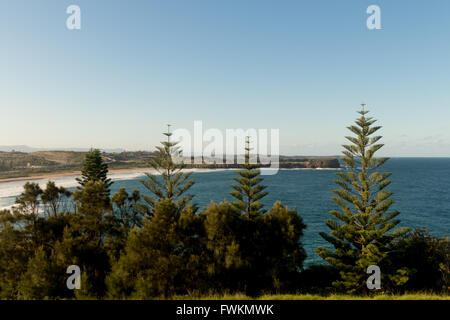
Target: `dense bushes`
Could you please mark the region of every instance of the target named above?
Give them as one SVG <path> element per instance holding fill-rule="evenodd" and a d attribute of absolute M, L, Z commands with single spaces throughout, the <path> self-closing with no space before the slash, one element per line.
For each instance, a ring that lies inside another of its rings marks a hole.
<path fill-rule="evenodd" d="M 110 250 L 114 239 L 114 224 L 109 221 L 111 217 L 106 213 L 102 214 L 90 206 L 90 213 L 82 213 L 87 208 L 79 206 L 78 213 L 36 218 L 37 224 L 25 224 L 25 215 L 18 213 L 1 212 L 2 224 L 0 228 L 0 293 L 2 298 L 16 299 L 75 298 L 74 293 L 65 287 L 67 277 L 66 268 L 73 264 L 79 265 L 83 271 L 83 291 L 76 294 L 83 297 L 136 298 L 169 297 L 175 294 L 222 292 L 243 292 L 254 295 L 264 292 L 280 292 L 292 286 L 292 282 L 302 269 L 305 253 L 299 241 L 305 226 L 295 210 L 291 210 L 278 202 L 263 216 L 254 221 L 236 211 L 229 202 L 211 204 L 195 215 L 193 207 L 189 206 L 179 213 L 174 202 L 168 198 L 156 202 L 152 216 L 144 220 L 141 228 L 136 227 L 131 230 L 120 256 L 116 259 Z"/>
<path fill-rule="evenodd" d="M 408 280 L 404 285 L 395 287 L 391 285 L 391 289 L 400 292 L 407 292 L 423 290 L 437 292 L 446 292 L 450 291 L 450 239 L 433 237 L 424 229 L 417 229 L 392 244 L 391 249 L 390 258 L 381 266 L 382 270 L 392 270 L 399 266 L 408 269 Z"/>
<path fill-rule="evenodd" d="M 110 297 L 119 298 L 131 297 L 136 298 L 166 297 L 176 294 L 220 292 L 245 292 L 249 294 L 257 294 L 266 291 L 276 291 L 289 286 L 292 275 L 300 272 L 305 255 L 299 241 L 304 225 L 296 212 L 276 203 L 264 218 L 254 222 L 236 212 L 231 204 L 227 202 L 218 204 L 213 202 L 198 215 L 193 214 L 191 206 L 178 215 L 174 201 L 165 199 L 155 203 L 154 215 L 145 221 L 142 230 L 133 229 L 123 254 L 117 262 L 113 263 L 112 272 L 107 280 Z"/>

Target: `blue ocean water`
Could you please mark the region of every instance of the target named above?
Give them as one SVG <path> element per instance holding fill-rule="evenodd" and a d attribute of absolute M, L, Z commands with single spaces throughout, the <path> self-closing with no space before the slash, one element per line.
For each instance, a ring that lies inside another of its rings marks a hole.
<path fill-rule="evenodd" d="M 392 198 L 396 201 L 391 208 L 402 213 L 397 217 L 402 221 L 400 226 L 427 228 L 433 236 L 448 236 L 450 232 L 450 158 L 392 158 L 379 171 L 392 172 L 391 178 L 392 184 L 386 189 L 395 193 Z M 281 200 L 283 204 L 297 209 L 307 226 L 304 236 L 302 240 L 308 256 L 305 264 L 320 263 L 321 259 L 313 250 L 318 246 L 327 244 L 318 234 L 322 231 L 329 232 L 324 221 L 331 217 L 328 212 L 337 207 L 331 199 L 333 190 L 338 188 L 333 182 L 336 178 L 336 170 L 281 170 L 275 175 L 262 177 L 269 193 L 263 200 L 267 210 L 277 200 Z M 235 171 L 195 172 L 192 176 L 196 183 L 191 189 L 191 193 L 195 195 L 193 202 L 201 207 L 208 205 L 211 200 L 218 202 L 225 199 L 232 200 L 228 193 L 233 182 L 232 178 L 237 176 Z M 132 180 L 118 181 L 113 184 L 112 190 L 116 191 L 121 185 L 129 190 L 136 188 L 142 192 L 146 192 L 139 181 L 144 178 L 138 178 Z"/>

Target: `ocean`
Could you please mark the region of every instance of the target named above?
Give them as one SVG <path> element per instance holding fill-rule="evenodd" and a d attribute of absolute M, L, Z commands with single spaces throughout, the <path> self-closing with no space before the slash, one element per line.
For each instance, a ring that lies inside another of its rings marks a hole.
<path fill-rule="evenodd" d="M 379 171 L 392 172 L 392 184 L 386 189 L 395 193 L 392 197 L 396 202 L 391 208 L 402 213 L 397 217 L 402 221 L 400 226 L 407 226 L 413 228 L 427 228 L 433 236 L 450 236 L 450 158 L 391 158 Z M 276 200 L 281 200 L 284 205 L 297 209 L 307 226 L 302 242 L 306 250 L 308 257 L 304 264 L 321 263 L 321 258 L 313 252 L 316 247 L 327 244 L 318 234 L 322 231 L 328 232 L 324 220 L 331 217 L 328 212 L 337 207 L 331 199 L 333 190 L 338 187 L 332 181 L 336 179 L 336 170 L 292 169 L 288 170 L 280 170 L 277 175 L 263 176 L 263 184 L 267 185 L 268 196 L 262 199 L 266 209 L 270 208 Z M 208 205 L 210 201 L 233 200 L 227 192 L 231 191 L 230 184 L 234 183 L 233 178 L 237 176 L 235 170 L 209 171 L 193 172 L 192 177 L 196 182 L 189 192 L 195 195 L 193 202 L 202 207 Z M 139 181 L 144 178 L 142 172 L 110 174 L 113 180 L 112 191 L 117 191 L 119 187 L 125 187 L 129 192 L 135 188 L 142 192 L 146 192 Z M 23 181 L 0 183 L 0 208 L 10 207 L 14 202 L 15 196 L 21 192 Z M 73 176 L 54 179 L 56 183 L 70 188 L 76 185 Z M 39 184 L 45 184 L 46 180 L 39 180 Z"/>

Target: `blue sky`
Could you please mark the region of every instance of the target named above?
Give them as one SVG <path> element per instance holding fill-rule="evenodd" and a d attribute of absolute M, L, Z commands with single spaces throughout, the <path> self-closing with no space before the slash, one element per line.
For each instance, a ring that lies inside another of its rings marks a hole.
<path fill-rule="evenodd" d="M 323 155 L 339 153 L 348 131 L 344 128 L 354 120 L 359 104 L 364 101 L 383 127 L 384 154 L 391 156 L 450 156 L 450 0 L 397 1 L 355 0 L 338 1 L 194 0 L 123 1 L 61 0 L 0 0 L 0 145 L 27 145 L 37 147 L 84 147 L 150 149 L 161 140 L 161 133 L 168 122 L 179 128 L 193 129 L 193 120 L 202 120 L 204 128 L 279 128 L 281 154 Z M 381 30 L 368 30 L 366 7 L 375 3 L 381 7 Z M 81 7 L 81 30 L 68 30 L 66 9 L 71 3 Z"/>

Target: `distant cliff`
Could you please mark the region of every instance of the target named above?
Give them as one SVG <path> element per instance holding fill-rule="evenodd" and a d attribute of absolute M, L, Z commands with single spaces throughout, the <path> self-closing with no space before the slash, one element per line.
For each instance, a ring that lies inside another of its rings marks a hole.
<path fill-rule="evenodd" d="M 293 159 L 280 159 L 280 168 L 340 168 L 340 164 L 338 158 L 302 158 L 304 159 L 299 158 L 298 161 L 293 161 Z"/>

